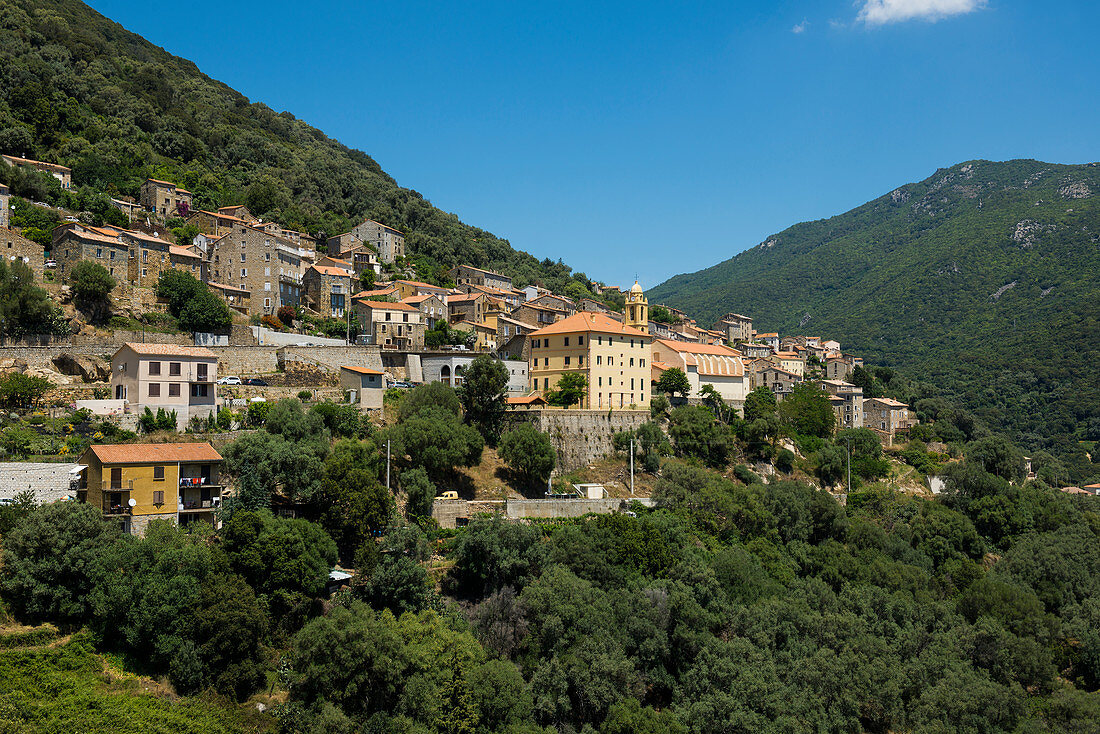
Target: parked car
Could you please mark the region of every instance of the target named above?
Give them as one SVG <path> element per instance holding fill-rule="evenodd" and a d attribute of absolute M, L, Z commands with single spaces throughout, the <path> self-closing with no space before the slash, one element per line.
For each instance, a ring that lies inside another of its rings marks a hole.
<path fill-rule="evenodd" d="M 65 217 L 65 221 L 67 222 L 71 222 L 75 223 L 79 221 L 77 217 L 75 216 L 69 215 Z"/>
<path fill-rule="evenodd" d="M 243 381 L 243 385 L 254 386 L 268 386 L 268 384 L 265 380 L 258 378 L 248 378 Z"/>
<path fill-rule="evenodd" d="M 51 259 L 44 262 L 44 267 L 47 269 L 56 269 L 57 265 L 56 261 Z"/>
<path fill-rule="evenodd" d="M 397 388 L 410 389 L 413 387 L 410 383 L 403 381 L 396 381 L 390 384 L 390 388 Z"/>
<path fill-rule="evenodd" d="M 241 379 L 236 376 L 226 376 L 218 379 L 217 384 L 222 385 L 241 385 L 242 383 Z"/>

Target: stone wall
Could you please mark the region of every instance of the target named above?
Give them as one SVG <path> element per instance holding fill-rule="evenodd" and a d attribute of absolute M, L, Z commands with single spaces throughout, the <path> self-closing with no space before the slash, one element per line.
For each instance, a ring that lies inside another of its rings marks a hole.
<path fill-rule="evenodd" d="M 459 519 L 466 521 L 479 514 L 496 514 L 505 511 L 505 503 L 501 501 L 475 501 L 444 499 L 438 497 L 433 501 L 432 516 L 442 528 L 456 528 Z"/>
<path fill-rule="evenodd" d="M 627 510 L 633 500 L 647 506 L 653 506 L 653 500 L 648 498 L 625 499 L 621 498 L 605 498 L 603 499 L 564 499 L 524 500 L 508 499 L 504 512 L 509 519 L 520 519 L 524 518 L 537 519 L 570 518 L 581 517 L 590 513 L 605 514 Z"/>
<path fill-rule="evenodd" d="M 648 410 L 617 410 L 613 411 L 544 409 L 508 412 L 506 418 L 509 423 L 530 422 L 536 429 L 549 435 L 558 455 L 558 466 L 561 471 L 567 472 L 586 467 L 594 461 L 612 453 L 612 435 L 617 432 L 637 429 L 650 418 Z"/>
<path fill-rule="evenodd" d="M 355 366 L 382 371 L 383 365 L 379 346 L 338 346 L 292 347 L 288 346 L 278 349 L 278 362 L 297 362 L 316 365 L 336 371 L 343 365 Z"/>

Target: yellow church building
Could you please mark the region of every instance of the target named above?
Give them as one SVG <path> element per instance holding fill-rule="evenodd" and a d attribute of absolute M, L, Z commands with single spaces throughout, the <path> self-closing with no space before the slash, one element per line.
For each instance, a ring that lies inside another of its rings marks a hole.
<path fill-rule="evenodd" d="M 639 285 L 635 284 L 628 298 L 626 309 L 627 324 L 600 313 L 583 311 L 529 334 L 530 344 L 530 360 L 529 375 L 531 391 L 542 396 L 554 389 L 562 376 L 570 372 L 584 375 L 587 380 L 587 393 L 579 404 L 571 407 L 585 409 L 647 409 L 650 393 L 652 338 L 645 329 L 648 317 L 646 304 Z M 640 323 L 640 328 L 631 324 Z"/>

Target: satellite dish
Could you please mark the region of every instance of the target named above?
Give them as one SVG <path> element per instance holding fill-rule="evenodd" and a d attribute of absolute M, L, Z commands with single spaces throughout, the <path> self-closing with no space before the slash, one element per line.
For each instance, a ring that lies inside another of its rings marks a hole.
<path fill-rule="evenodd" d="M 136 506 L 136 500 L 132 498 L 131 497 L 128 501 L 128 505 L 132 508 Z"/>

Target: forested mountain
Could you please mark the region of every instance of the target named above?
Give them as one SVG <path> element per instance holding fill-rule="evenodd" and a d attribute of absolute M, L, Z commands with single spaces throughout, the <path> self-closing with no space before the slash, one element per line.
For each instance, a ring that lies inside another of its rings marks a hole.
<path fill-rule="evenodd" d="M 314 234 L 346 231 L 352 221 L 370 216 L 406 232 L 408 249 L 427 278 L 440 266 L 462 262 L 506 271 L 523 283 L 541 279 L 549 286 L 563 289 L 570 276 L 569 267 L 514 250 L 507 242 L 434 207 L 417 192 L 400 186 L 367 154 L 344 146 L 287 112 L 279 113 L 202 74 L 193 62 L 171 55 L 75 0 L 0 0 L 0 152 L 53 161 L 72 167 L 75 185 L 136 197 L 141 182 L 149 176 L 170 180 L 194 192 L 194 206 L 206 208 L 247 202 L 253 213 Z"/>
<path fill-rule="evenodd" d="M 993 426 L 1007 430 L 1027 446 L 1077 451 L 1070 438 L 1100 439 L 1100 255 L 1100 165 L 1056 165 L 1030 160 L 1004 162 L 972 161 L 941 170 L 922 182 L 905 185 L 856 209 L 828 219 L 797 224 L 733 258 L 705 270 L 674 277 L 649 292 L 650 301 L 679 306 L 708 325 L 728 310 L 751 315 L 758 330 L 827 335 L 839 339 L 844 349 L 864 356 L 874 364 L 900 367 L 912 377 L 936 385 L 940 393 L 972 409 Z"/>

